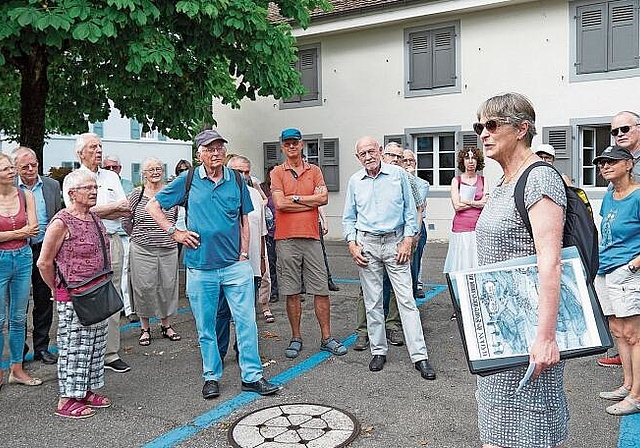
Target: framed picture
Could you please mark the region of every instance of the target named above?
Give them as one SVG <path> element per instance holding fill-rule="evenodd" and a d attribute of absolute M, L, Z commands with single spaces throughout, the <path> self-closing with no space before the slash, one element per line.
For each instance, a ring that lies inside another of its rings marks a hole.
<path fill-rule="evenodd" d="M 485 266 L 475 269 L 449 273 L 447 278 L 461 336 L 470 371 L 475 374 L 487 375 L 529 364 L 529 348 L 533 343 L 537 329 L 539 287 L 536 257 L 531 256 Z M 562 250 L 561 271 L 561 296 L 559 305 L 556 338 L 562 359 L 585 356 L 602 353 L 614 345 L 607 324 L 592 286 L 586 283 L 584 269 L 577 249 L 570 247 Z"/>

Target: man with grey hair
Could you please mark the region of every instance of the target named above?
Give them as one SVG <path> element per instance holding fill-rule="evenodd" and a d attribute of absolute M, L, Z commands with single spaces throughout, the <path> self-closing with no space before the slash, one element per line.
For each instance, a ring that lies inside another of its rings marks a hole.
<path fill-rule="evenodd" d="M 111 258 L 111 268 L 113 272 L 112 282 L 117 290 L 121 291 L 121 283 L 123 256 L 123 246 L 117 231 L 120 226 L 120 218 L 129 217 L 131 213 L 128 200 L 122 187 L 119 176 L 110 170 L 105 170 L 100 167 L 102 160 L 102 143 L 98 135 L 93 133 L 84 133 L 77 138 L 75 144 L 75 150 L 81 165 L 78 169 L 90 171 L 96 175 L 98 188 L 97 203 L 92 209 L 101 219 L 106 228 L 110 244 Z M 120 348 L 120 314 L 119 312 L 108 318 L 108 335 L 105 359 L 105 368 L 120 373 L 129 372 L 130 366 L 120 358 L 118 352 Z M 69 203 L 68 195 L 64 194 L 65 203 Z"/>
<path fill-rule="evenodd" d="M 132 312 L 128 288 L 129 245 L 129 237 L 120 224 L 117 232 L 122 242 L 123 250 L 123 257 L 121 283 L 121 288 L 125 314 L 128 318 L 130 322 L 139 322 L 138 316 Z M 109 170 L 115 172 L 118 176 L 126 196 L 130 194 L 134 187 L 131 181 L 121 176 L 122 167 L 120 159 L 116 154 L 111 154 L 104 157 L 102 161 L 102 169 Z"/>
<path fill-rule="evenodd" d="M 200 132 L 194 139 L 198 149 L 198 156 L 202 163 L 193 173 L 192 183 L 187 191 L 187 175 L 180 175 L 148 202 L 146 209 L 151 216 L 175 241 L 184 245 L 184 262 L 187 268 L 187 293 L 196 323 L 202 359 L 204 384 L 201 392 L 204 400 L 220 396 L 219 381 L 223 373 L 223 365 L 218 348 L 215 328 L 220 292 L 224 293 L 234 317 L 241 375 L 241 390 L 270 396 L 281 388 L 264 379 L 262 365 L 258 351 L 258 336 L 255 314 L 254 274 L 249 259 L 250 232 L 247 214 L 253 210 L 249 192 L 245 182 L 236 183 L 234 172 L 224 166 L 227 141 L 215 130 L 210 129 Z M 179 230 L 170 223 L 163 211 L 180 204 L 185 204 L 188 230 Z"/>
<path fill-rule="evenodd" d="M 45 364 L 56 364 L 58 356 L 48 351 L 50 339 L 49 334 L 52 325 L 53 311 L 52 292 L 42 278 L 36 264 L 40 254 L 45 231 L 48 224 L 53 217 L 61 208 L 60 184 L 53 179 L 38 174 L 39 164 L 35 153 L 31 148 L 20 146 L 11 151 L 18 176 L 16 176 L 16 183 L 19 188 L 31 191 L 34 197 L 39 228 L 39 234 L 29 240 L 33 256 L 33 266 L 31 275 L 33 306 L 32 312 L 33 328 L 33 342 L 34 360 L 40 360 Z M 25 342 L 24 354 L 28 352 L 29 348 Z"/>

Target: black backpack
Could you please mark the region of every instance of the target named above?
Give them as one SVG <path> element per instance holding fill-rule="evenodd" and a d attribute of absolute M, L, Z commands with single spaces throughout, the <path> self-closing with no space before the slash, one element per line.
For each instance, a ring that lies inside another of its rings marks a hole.
<path fill-rule="evenodd" d="M 564 185 L 567 199 L 566 218 L 563 235 L 563 247 L 575 246 L 580 254 L 587 276 L 588 283 L 593 281 L 596 277 L 599 265 L 599 251 L 598 232 L 593 219 L 591 206 L 584 191 L 576 187 L 566 186 L 560 173 L 554 169 Z M 522 218 L 529 233 L 533 237 L 531 225 L 524 201 L 524 192 L 527 178 L 532 169 L 539 166 L 551 166 L 547 162 L 539 161 L 529 166 L 523 173 L 515 186 L 514 197 L 516 208 Z"/>

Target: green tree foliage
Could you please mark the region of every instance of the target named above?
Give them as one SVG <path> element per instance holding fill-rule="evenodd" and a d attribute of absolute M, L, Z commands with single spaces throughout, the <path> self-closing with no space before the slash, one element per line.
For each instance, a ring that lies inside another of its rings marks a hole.
<path fill-rule="evenodd" d="M 45 133 L 78 133 L 87 129 L 87 122 L 105 121 L 109 112 L 109 98 L 124 115 L 137 119 L 148 130 L 149 125 L 171 138 L 189 139 L 196 124 L 211 120 L 212 97 L 221 98 L 224 103 L 237 107 L 242 98 L 255 99 L 256 94 L 280 98 L 302 93 L 299 75 L 291 66 L 297 56 L 290 23 L 269 21 L 268 0 L 1 0 L 0 8 L 0 129 L 8 135 L 33 148 L 41 158 Z M 282 16 L 303 27 L 309 25 L 309 12 L 318 7 L 329 7 L 325 0 L 274 0 Z"/>

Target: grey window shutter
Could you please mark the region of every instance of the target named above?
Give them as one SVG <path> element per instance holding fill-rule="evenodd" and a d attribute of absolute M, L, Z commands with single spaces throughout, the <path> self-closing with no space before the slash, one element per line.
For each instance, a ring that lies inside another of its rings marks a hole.
<path fill-rule="evenodd" d="M 158 132 L 158 141 L 167 141 L 167 137 L 163 134 L 160 132 Z"/>
<path fill-rule="evenodd" d="M 456 80 L 455 63 L 455 29 L 453 27 L 449 28 L 436 30 L 432 31 L 433 39 L 433 88 L 455 85 Z"/>
<path fill-rule="evenodd" d="M 610 2 L 608 6 L 609 31 L 608 42 L 608 66 L 609 70 L 616 70 L 634 68 L 638 67 L 638 11 L 635 5 L 635 0 L 618 1 Z"/>
<path fill-rule="evenodd" d="M 103 138 L 104 136 L 104 123 L 102 122 L 97 122 L 93 124 L 93 133 L 97 135 L 99 136 L 97 137 Z"/>
<path fill-rule="evenodd" d="M 301 95 L 294 95 L 290 97 L 282 100 L 285 103 L 293 103 L 300 102 L 301 100 Z M 300 72 L 300 53 L 298 53 L 298 61 L 291 63 L 291 67 L 297 71 Z"/>
<path fill-rule="evenodd" d="M 265 175 L 268 168 L 275 165 L 279 165 L 280 155 L 281 152 L 279 142 L 264 142 L 263 145 L 265 169 Z"/>
<path fill-rule="evenodd" d="M 140 184 L 142 183 L 141 172 L 140 167 L 141 169 L 140 163 L 132 163 L 131 166 L 131 173 L 132 179 L 131 179 L 134 184 Z"/>
<path fill-rule="evenodd" d="M 409 34 L 409 54 L 410 76 L 408 81 L 410 90 L 414 90 L 427 89 L 433 87 L 432 70 L 432 55 L 431 34 L 428 30 Z"/>
<path fill-rule="evenodd" d="M 131 139 L 134 140 L 139 140 L 141 137 L 140 123 L 136 120 L 134 119 L 130 119 L 130 125 Z"/>
<path fill-rule="evenodd" d="M 457 151 L 461 151 L 463 147 L 476 147 L 482 149 L 482 143 L 479 137 L 475 132 L 471 131 L 459 131 L 456 135 L 456 147 Z"/>
<path fill-rule="evenodd" d="M 340 191 L 339 160 L 339 139 L 323 139 L 321 142 L 320 163 L 323 173 L 324 178 L 328 191 L 335 192 Z"/>
<path fill-rule="evenodd" d="M 384 138 L 384 146 L 391 142 L 395 142 L 401 145 L 404 149 L 408 149 L 406 145 L 406 139 L 404 134 L 396 134 L 392 135 L 385 135 Z"/>
<path fill-rule="evenodd" d="M 571 126 L 555 126 L 551 127 L 543 127 L 542 134 L 543 143 L 551 144 L 554 148 L 556 153 L 556 158 L 555 165 L 559 171 L 563 172 L 569 176 L 573 181 L 575 178 L 574 173 L 572 151 L 572 130 Z"/>
<path fill-rule="evenodd" d="M 607 8 L 605 3 L 581 6 L 576 8 L 577 32 L 577 74 L 581 74 L 603 72 L 607 70 Z"/>
<path fill-rule="evenodd" d="M 299 61 L 301 77 L 301 81 L 307 92 L 301 96 L 301 101 L 317 100 L 319 96 L 318 87 L 318 54 L 317 47 L 299 51 Z"/>

